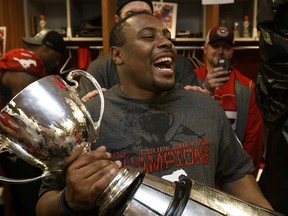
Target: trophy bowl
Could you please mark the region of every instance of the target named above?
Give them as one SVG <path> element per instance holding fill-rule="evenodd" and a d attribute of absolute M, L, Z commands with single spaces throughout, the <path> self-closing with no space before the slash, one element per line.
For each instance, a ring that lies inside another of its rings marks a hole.
<path fill-rule="evenodd" d="M 0 130 L 2 130 L 0 136 L 0 152 L 9 151 L 31 164 L 43 170 L 42 175 L 34 178 L 24 179 L 13 179 L 0 176 L 0 181 L 11 183 L 22 183 L 34 181 L 58 172 L 61 172 L 65 166 L 65 158 L 90 150 L 90 144 L 97 139 L 99 129 L 104 110 L 104 100 L 103 93 L 99 84 L 91 75 L 82 70 L 73 70 L 67 76 L 68 81 L 74 83 L 74 86 L 69 86 L 60 76 L 54 75 L 48 76 L 32 83 L 25 88 L 10 101 L 0 112 Z M 83 76 L 89 79 L 95 86 L 99 93 L 101 100 L 100 114 L 97 122 L 93 121 L 89 113 L 76 92 L 79 83 L 73 79 L 79 76 Z"/>

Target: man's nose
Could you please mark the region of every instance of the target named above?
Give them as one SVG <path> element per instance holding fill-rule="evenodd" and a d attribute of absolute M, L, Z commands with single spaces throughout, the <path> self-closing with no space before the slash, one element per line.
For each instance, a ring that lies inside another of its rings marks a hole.
<path fill-rule="evenodd" d="M 224 52 L 224 48 L 225 47 L 221 46 L 218 48 L 220 54 L 223 54 Z"/>
<path fill-rule="evenodd" d="M 172 49 L 173 43 L 170 41 L 172 40 L 170 40 L 164 36 L 160 36 L 159 43 L 159 45 L 157 46 L 162 47 L 166 47 L 170 49 L 171 47 Z"/>

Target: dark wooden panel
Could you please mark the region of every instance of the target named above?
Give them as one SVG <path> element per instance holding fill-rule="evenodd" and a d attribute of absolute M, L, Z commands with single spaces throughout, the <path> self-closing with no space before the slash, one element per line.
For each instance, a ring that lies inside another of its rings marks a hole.
<path fill-rule="evenodd" d="M 23 4 L 23 0 L 0 0 L 0 26 L 6 26 L 7 30 L 7 34 L 6 51 L 14 48 L 21 47 L 22 47 L 23 43 L 22 42 L 22 37 L 25 36 L 24 14 Z"/>

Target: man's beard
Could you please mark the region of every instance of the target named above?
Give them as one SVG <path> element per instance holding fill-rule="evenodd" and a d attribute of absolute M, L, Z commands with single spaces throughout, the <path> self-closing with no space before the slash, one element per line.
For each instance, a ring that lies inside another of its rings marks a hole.
<path fill-rule="evenodd" d="M 153 83 L 154 88 L 160 92 L 163 91 L 168 91 L 174 88 L 175 84 L 175 80 L 172 82 L 173 81 L 169 82 L 160 82 L 156 80 L 154 80 Z"/>

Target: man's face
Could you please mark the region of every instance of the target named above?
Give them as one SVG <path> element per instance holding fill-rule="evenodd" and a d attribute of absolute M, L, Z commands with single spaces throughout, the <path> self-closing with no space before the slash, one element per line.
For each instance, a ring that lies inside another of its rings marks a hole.
<path fill-rule="evenodd" d="M 115 21 L 116 23 L 123 19 L 129 15 L 136 12 L 145 11 L 152 14 L 152 11 L 150 7 L 146 2 L 140 1 L 133 1 L 127 4 L 121 9 L 120 14 L 118 17 L 116 14 L 115 19 Z"/>
<path fill-rule="evenodd" d="M 220 58 L 226 58 L 231 59 L 233 55 L 234 49 L 232 45 L 228 42 L 224 40 L 219 40 L 210 44 L 206 44 L 204 48 L 204 52 L 205 52 L 208 64 L 213 68 L 216 67 L 218 67 L 218 62 Z"/>
<path fill-rule="evenodd" d="M 168 29 L 164 26 L 160 20 L 153 16 L 145 14 L 141 14 L 130 18 L 125 22 L 128 22 L 130 26 L 125 31 L 126 44 L 121 47 L 120 50 L 123 63 L 119 65 L 119 75 L 122 76 L 121 85 L 127 83 L 130 87 L 134 85 L 134 89 L 139 89 L 151 92 L 160 92 L 168 90 L 174 87 L 175 83 L 174 76 L 174 59 L 176 54 L 176 50 L 170 39 L 171 35 Z"/>

